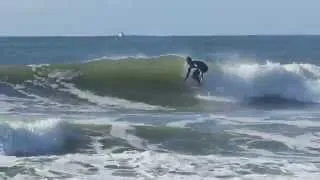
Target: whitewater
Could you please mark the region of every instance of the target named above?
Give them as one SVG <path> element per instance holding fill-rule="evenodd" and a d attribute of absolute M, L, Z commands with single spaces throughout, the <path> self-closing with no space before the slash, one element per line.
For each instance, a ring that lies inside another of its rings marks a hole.
<path fill-rule="evenodd" d="M 160 37 L 128 36 L 121 38 L 111 37 L 60 37 L 0 38 L 0 179 L 254 179 L 318 179 L 320 175 L 320 112 L 320 65 L 317 61 L 320 57 L 315 41 L 320 43 L 320 36 L 286 36 L 184 37 Z M 204 76 L 204 82 L 200 87 L 191 78 L 184 82 L 187 67 L 185 60 L 186 55 L 190 55 L 196 60 L 204 61 L 210 69 Z"/>

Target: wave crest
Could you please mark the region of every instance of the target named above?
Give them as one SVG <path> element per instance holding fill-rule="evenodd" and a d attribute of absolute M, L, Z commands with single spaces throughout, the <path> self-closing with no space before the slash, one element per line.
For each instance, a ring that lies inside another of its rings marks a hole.
<path fill-rule="evenodd" d="M 312 64 L 299 64 L 295 63 L 289 64 L 274 63 L 269 61 L 264 64 L 220 64 L 217 72 L 213 72 L 214 74 L 208 78 L 210 78 L 210 84 L 206 87 L 209 91 L 213 91 L 218 94 L 235 97 L 242 100 L 260 97 L 261 98 L 268 96 L 277 97 L 290 100 L 294 100 L 302 102 L 312 102 L 316 103 L 320 102 L 320 67 Z"/>

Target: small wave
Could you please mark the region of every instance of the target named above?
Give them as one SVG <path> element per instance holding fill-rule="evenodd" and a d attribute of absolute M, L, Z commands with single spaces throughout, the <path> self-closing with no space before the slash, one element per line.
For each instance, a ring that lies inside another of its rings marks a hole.
<path fill-rule="evenodd" d="M 3 155 L 12 156 L 29 156 L 52 155 L 73 152 L 80 146 L 86 146 L 86 142 L 82 136 L 69 128 L 68 123 L 65 122 L 59 119 L 47 119 L 45 120 L 39 120 L 30 122 L 26 121 L 16 121 L 4 122 L 0 124 L 0 151 Z"/>
<path fill-rule="evenodd" d="M 35 155 L 50 154 L 59 152 L 63 148 L 65 141 L 65 133 L 62 127 L 64 122 L 57 119 L 49 119 L 45 121 L 38 121 L 31 123 L 4 123 L 0 125 L 1 131 L 1 143 L 3 154 L 11 156 L 30 156 Z"/>

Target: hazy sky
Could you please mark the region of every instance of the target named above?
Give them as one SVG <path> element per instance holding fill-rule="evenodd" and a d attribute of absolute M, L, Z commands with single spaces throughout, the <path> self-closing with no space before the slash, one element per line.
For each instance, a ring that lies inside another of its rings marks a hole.
<path fill-rule="evenodd" d="M 225 34 L 229 35 L 248 34 L 320 34 L 320 0 L 0 0 L 0 35 L 4 36 L 11 35 L 112 35 L 122 31 L 128 34 L 151 35 L 218 35 Z"/>

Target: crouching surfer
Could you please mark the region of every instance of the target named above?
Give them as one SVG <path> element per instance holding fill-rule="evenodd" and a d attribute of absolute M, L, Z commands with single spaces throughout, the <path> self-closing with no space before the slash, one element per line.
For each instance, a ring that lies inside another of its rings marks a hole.
<path fill-rule="evenodd" d="M 200 86 L 201 82 L 202 80 L 203 82 L 203 74 L 207 72 L 208 71 L 208 67 L 204 62 L 200 61 L 193 61 L 191 57 L 189 56 L 187 56 L 186 59 L 186 61 L 189 66 L 185 79 L 186 80 L 187 80 L 192 69 L 195 69 L 192 74 L 192 78 L 197 81 Z"/>

